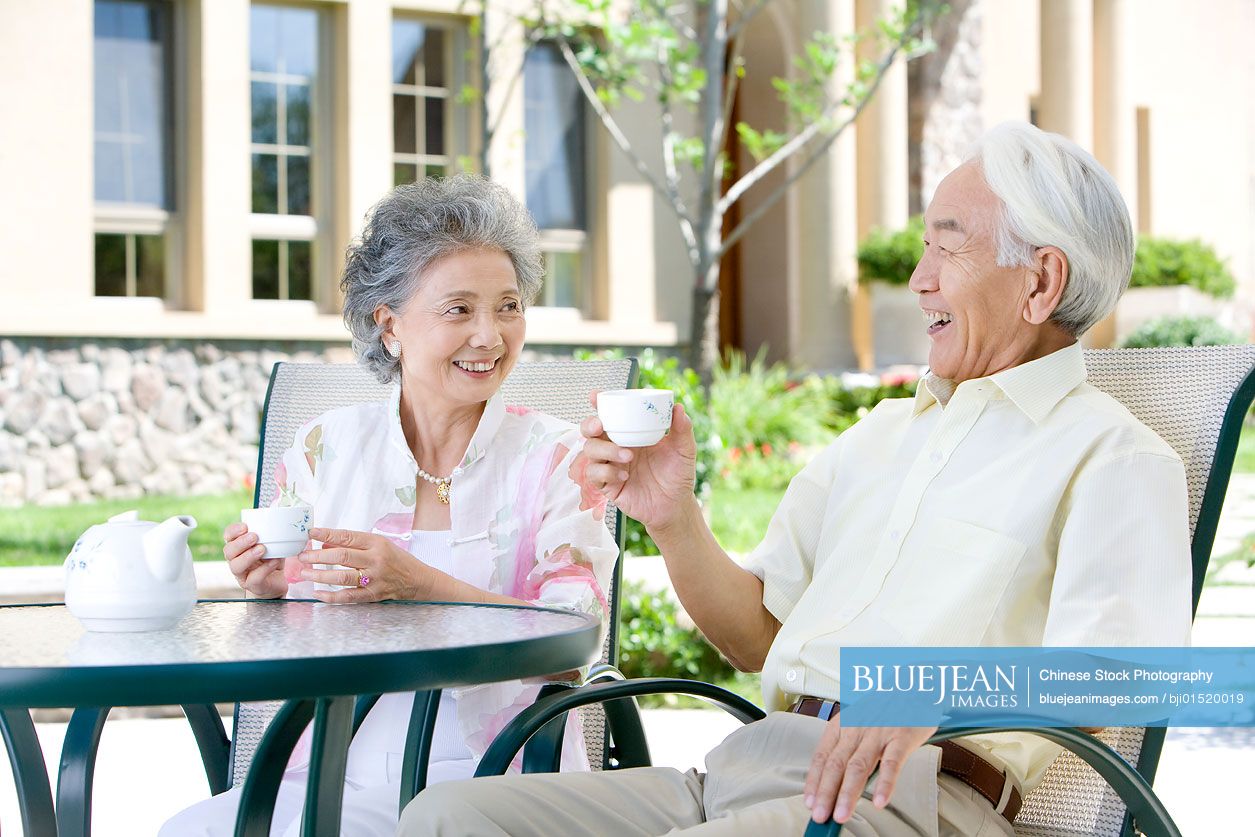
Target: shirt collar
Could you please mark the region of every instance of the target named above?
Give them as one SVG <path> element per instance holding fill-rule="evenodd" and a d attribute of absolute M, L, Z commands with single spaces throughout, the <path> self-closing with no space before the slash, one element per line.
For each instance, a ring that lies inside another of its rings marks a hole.
<path fill-rule="evenodd" d="M 1019 409 L 1035 423 L 1039 422 L 1069 393 L 1087 378 L 1082 346 L 1077 342 L 1045 356 L 1002 371 L 988 377 Z M 954 383 L 929 372 L 922 379 L 914 400 L 913 415 L 918 415 L 934 404 L 943 404 L 958 390 Z"/>
<path fill-rule="evenodd" d="M 460 463 L 453 473 L 457 474 L 483 458 L 502 423 L 506 411 L 502 395 L 498 392 L 489 399 Z M 412 453 L 406 440 L 400 417 L 400 385 L 395 383 L 390 393 L 387 412 L 389 425 L 388 432 L 390 443 L 404 453 L 408 461 L 414 462 Z"/>

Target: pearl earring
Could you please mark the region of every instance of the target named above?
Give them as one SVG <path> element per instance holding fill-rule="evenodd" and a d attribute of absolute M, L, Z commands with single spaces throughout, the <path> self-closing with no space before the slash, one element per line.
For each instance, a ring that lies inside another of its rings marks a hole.
<path fill-rule="evenodd" d="M 402 353 L 402 347 L 399 340 L 392 340 L 387 346 L 387 351 L 392 358 L 399 358 Z"/>

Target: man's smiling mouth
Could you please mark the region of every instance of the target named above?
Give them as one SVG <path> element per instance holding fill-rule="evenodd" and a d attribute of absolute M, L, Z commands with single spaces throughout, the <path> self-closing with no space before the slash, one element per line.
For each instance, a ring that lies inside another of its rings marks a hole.
<path fill-rule="evenodd" d="M 942 311 L 924 309 L 922 313 L 926 322 L 926 332 L 930 335 L 935 335 L 952 322 L 953 316 L 951 313 Z"/>

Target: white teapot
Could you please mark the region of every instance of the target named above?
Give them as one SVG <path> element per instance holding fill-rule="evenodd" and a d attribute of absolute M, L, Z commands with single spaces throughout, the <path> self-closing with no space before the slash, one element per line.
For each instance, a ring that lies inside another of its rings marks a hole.
<path fill-rule="evenodd" d="M 128 511 L 110 518 L 108 522 L 90 527 L 76 542 L 65 562 L 65 604 L 70 611 L 91 631 L 122 632 L 161 630 L 172 627 L 192 609 L 196 599 L 196 586 L 191 553 L 187 545 L 190 532 L 198 526 L 194 518 L 186 515 L 174 516 L 159 524 L 139 520 L 137 511 Z"/>

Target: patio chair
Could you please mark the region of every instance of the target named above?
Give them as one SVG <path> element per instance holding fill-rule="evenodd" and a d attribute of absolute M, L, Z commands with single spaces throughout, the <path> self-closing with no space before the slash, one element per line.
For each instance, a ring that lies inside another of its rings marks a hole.
<path fill-rule="evenodd" d="M 1255 394 L 1255 345 L 1148 349 L 1090 350 L 1085 355 L 1090 383 L 1113 396 L 1174 448 L 1186 464 L 1193 567 L 1193 606 L 1196 611 L 1243 422 Z M 1180 833 L 1151 787 L 1166 732 L 1165 728 L 1108 728 L 1095 737 L 1075 729 L 1030 730 L 1067 748 L 1049 769 L 1041 785 L 1027 796 L 1014 824 L 1016 834 L 1028 837 L 1129 837 L 1137 833 L 1178 837 Z M 524 711 L 497 737 L 482 761 L 477 775 L 501 774 L 521 745 L 554 714 L 601 701 L 672 692 L 725 701 L 729 694 L 709 684 L 664 678 L 589 685 L 573 692 L 543 698 Z M 839 834 L 840 826 L 833 822 L 822 825 L 811 823 L 806 830 L 807 837 Z M 643 766 L 650 763 L 643 743 L 625 766 Z M 963 730 L 948 730 L 934 737 L 934 741 L 963 736 Z"/>
<path fill-rule="evenodd" d="M 275 496 L 274 470 L 301 425 L 326 411 L 340 406 L 386 399 L 390 389 L 357 364 L 277 363 L 273 370 L 263 410 L 254 506 L 268 506 Z M 503 384 L 502 392 L 507 404 L 518 404 L 573 423 L 592 414 L 591 392 L 635 386 L 637 361 L 630 359 L 520 363 Z M 211 791 L 214 795 L 244 781 L 254 754 L 282 702 L 238 703 L 234 711 L 234 738 L 228 740 L 217 709 L 211 705 L 183 706 L 198 744 Z M 440 695 L 439 689 L 417 695 L 409 729 L 417 746 L 407 753 L 399 802 L 401 808 L 425 785 L 427 758 Z M 533 769 L 555 767 L 560 752 L 562 723 L 560 719 L 536 737 L 537 745 L 524 753 L 524 761 Z M 615 660 L 618 638 L 617 614 L 621 562 L 615 568 L 611 590 L 607 591 L 612 613 L 600 665 L 594 668 L 595 677 L 622 677 L 605 662 Z M 600 766 L 608 757 L 603 708 L 591 707 L 583 712 L 590 761 Z M 622 516 L 613 505 L 607 507 L 606 524 L 622 550 Z M 354 730 L 358 728 L 379 695 L 359 696 L 355 709 Z M 549 684 L 541 692 L 546 695 L 571 684 Z"/>

